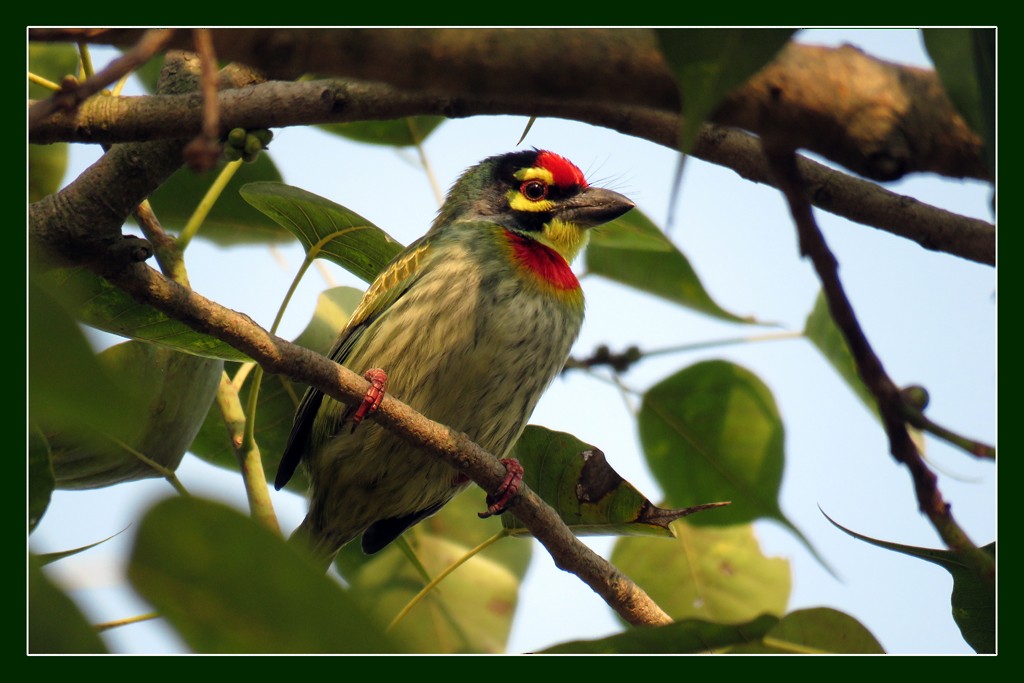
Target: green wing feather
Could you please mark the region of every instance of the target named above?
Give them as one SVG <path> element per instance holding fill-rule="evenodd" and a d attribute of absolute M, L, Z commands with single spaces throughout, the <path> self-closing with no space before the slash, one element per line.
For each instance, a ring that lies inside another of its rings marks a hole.
<path fill-rule="evenodd" d="M 418 278 L 424 258 L 429 246 L 426 235 L 410 245 L 393 259 L 378 276 L 371 285 L 327 356 L 338 364 L 344 364 L 355 345 L 367 328 L 390 308 L 410 287 Z M 301 460 L 309 452 L 313 423 L 323 402 L 324 394 L 314 387 L 309 387 L 299 403 L 288 440 L 283 453 L 275 480 L 275 489 L 279 490 L 287 484 Z"/>

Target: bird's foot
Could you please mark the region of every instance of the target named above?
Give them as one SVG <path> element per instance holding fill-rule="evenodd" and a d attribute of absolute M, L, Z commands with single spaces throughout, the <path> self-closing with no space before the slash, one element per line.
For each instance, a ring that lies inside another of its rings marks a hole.
<path fill-rule="evenodd" d="M 523 478 L 524 470 L 521 464 L 516 459 L 504 458 L 499 461 L 506 467 L 506 476 L 495 492 L 487 496 L 486 501 L 488 507 L 485 512 L 477 513 L 480 518 L 486 518 L 503 513 L 510 502 L 518 493 Z"/>
<path fill-rule="evenodd" d="M 375 368 L 366 371 L 363 376 L 371 385 L 364 397 L 362 402 L 351 417 L 353 433 L 366 416 L 375 411 L 379 406 L 384 396 L 386 389 L 387 374 L 381 369 Z"/>

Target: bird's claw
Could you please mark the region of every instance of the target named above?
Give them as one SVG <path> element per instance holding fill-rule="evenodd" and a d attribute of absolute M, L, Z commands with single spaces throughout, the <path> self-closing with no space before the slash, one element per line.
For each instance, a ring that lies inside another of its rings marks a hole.
<path fill-rule="evenodd" d="M 366 371 L 363 376 L 371 385 L 364 397 L 362 402 L 351 417 L 353 433 L 366 416 L 375 411 L 379 406 L 386 391 L 387 374 L 381 369 L 375 368 Z"/>
<path fill-rule="evenodd" d="M 524 470 L 522 466 L 516 459 L 504 458 L 499 461 L 506 467 L 506 474 L 502 482 L 493 494 L 486 496 L 487 510 L 477 514 L 482 519 L 503 513 L 510 502 L 518 494 L 523 478 Z"/>

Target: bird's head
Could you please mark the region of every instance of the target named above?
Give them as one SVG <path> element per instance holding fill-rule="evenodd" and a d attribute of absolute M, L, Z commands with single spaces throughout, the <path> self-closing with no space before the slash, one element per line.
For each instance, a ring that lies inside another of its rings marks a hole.
<path fill-rule="evenodd" d="M 590 186 L 577 166 L 560 155 L 548 151 L 528 150 L 491 157 L 465 171 L 452 187 L 431 229 L 433 231 L 458 221 L 485 221 L 498 224 L 509 230 L 552 248 L 570 263 L 588 241 L 588 229 L 614 220 L 636 205 L 628 198 L 614 191 Z"/>

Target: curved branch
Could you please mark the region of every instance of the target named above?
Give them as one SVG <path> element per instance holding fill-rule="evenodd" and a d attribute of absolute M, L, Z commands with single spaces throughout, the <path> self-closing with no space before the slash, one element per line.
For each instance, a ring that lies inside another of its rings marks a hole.
<path fill-rule="evenodd" d="M 220 29 L 211 31 L 217 54 L 262 70 L 272 78 L 292 79 L 308 73 L 358 78 L 453 96 L 472 92 L 474 97 L 513 100 L 557 99 L 566 102 L 642 107 L 678 114 L 680 95 L 652 31 L 645 29 L 473 29 Z M 980 156 L 981 140 L 955 111 L 934 72 L 880 61 L 850 47 L 832 49 L 791 43 L 744 86 L 736 90 L 711 118 L 714 123 L 739 127 L 822 155 L 863 176 L 879 180 L 892 180 L 913 172 L 933 172 L 954 177 L 989 178 Z M 76 40 L 122 45 L 135 44 L 141 30 L 31 29 L 32 40 Z M 190 48 L 187 35 L 173 37 L 175 47 Z"/>
<path fill-rule="evenodd" d="M 874 396 L 888 438 L 891 453 L 911 474 L 920 511 L 925 514 L 948 547 L 957 552 L 978 576 L 990 582 L 995 581 L 995 563 L 991 556 L 978 549 L 956 521 L 938 486 L 936 477 L 924 461 L 908 430 L 906 400 L 888 374 L 863 331 L 838 276 L 838 264 L 815 221 L 800 176 L 795 153 L 784 145 L 778 146 L 766 144 L 766 152 L 773 171 L 779 178 L 779 185 L 789 205 L 797 230 L 801 254 L 810 260 L 819 276 L 830 313 L 848 346 L 856 364 L 857 373 Z"/>
<path fill-rule="evenodd" d="M 108 279 L 137 299 L 196 329 L 231 344 L 257 361 L 267 372 L 285 375 L 318 388 L 328 395 L 342 402 L 359 401 L 369 387 L 365 379 L 319 354 L 270 334 L 246 316 L 219 305 L 165 278 L 142 263 L 113 273 L 106 271 Z M 549 552 L 558 567 L 578 576 L 607 602 L 620 616 L 633 625 L 660 625 L 671 623 L 671 619 L 631 580 L 576 538 L 553 509 L 524 485 L 510 507 Z M 443 459 L 486 490 L 495 490 L 507 472 L 495 457 L 471 441 L 466 435 L 426 418 L 387 393 L 371 418 L 417 447 Z"/>
<path fill-rule="evenodd" d="M 501 99 L 473 96 L 454 97 L 399 89 L 382 84 L 351 81 L 324 80 L 295 83 L 274 81 L 219 93 L 218 104 L 222 129 L 279 127 L 360 120 L 380 120 L 427 114 L 454 117 L 503 114 L 553 116 L 598 125 L 674 148 L 680 123 L 679 116 L 647 108 L 547 100 Z M 811 200 L 817 207 L 856 222 L 875 227 L 915 241 L 924 248 L 949 253 L 984 264 L 995 265 L 995 230 L 991 224 L 938 209 L 801 157 L 801 169 L 811 191 Z M 195 93 L 176 95 L 91 99 L 72 114 L 57 113 L 31 133 L 30 142 L 71 141 L 109 143 L 136 139 L 189 138 L 199 133 L 202 123 L 202 99 Z M 695 157 L 735 170 L 741 177 L 760 183 L 775 184 L 756 138 L 737 130 L 706 125 L 692 152 Z"/>

